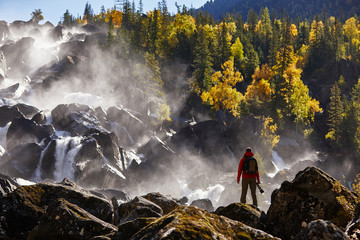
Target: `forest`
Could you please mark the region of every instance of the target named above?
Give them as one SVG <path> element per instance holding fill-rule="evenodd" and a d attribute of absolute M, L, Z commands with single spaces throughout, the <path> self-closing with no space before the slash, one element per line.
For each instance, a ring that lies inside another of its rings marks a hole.
<path fill-rule="evenodd" d="M 83 16 L 75 18 L 67 10 L 63 16 L 62 24 L 66 27 L 84 25 L 107 26 L 108 31 L 104 48 L 114 53 L 121 63 L 129 67 L 132 77 L 138 76 L 138 87 L 144 90 L 149 98 L 155 98 L 159 102 L 158 113 L 160 121 L 175 121 L 179 115 L 190 116 L 190 110 L 204 112 L 213 118 L 228 124 L 235 119 L 239 119 L 251 115 L 262 121 L 263 127 L 261 134 L 264 142 L 271 148 L 276 146 L 282 133 L 289 129 L 294 129 L 317 148 L 324 149 L 329 152 L 350 156 L 358 163 L 360 159 L 360 79 L 358 73 L 360 58 L 360 19 L 355 15 L 346 19 L 328 15 L 325 9 L 310 18 L 293 20 L 285 10 L 278 17 L 274 18 L 267 7 L 261 8 L 259 12 L 250 9 L 245 17 L 238 13 L 229 13 L 221 21 L 214 19 L 210 13 L 178 6 L 177 14 L 170 14 L 165 0 L 158 4 L 158 8 L 144 13 L 141 0 L 137 7 L 134 2 L 127 1 L 119 8 L 108 9 L 102 8 L 99 14 L 95 14 L 90 4 L 86 4 Z M 186 99 L 187 107 L 182 109 L 174 109 L 167 94 L 180 86 L 181 98 Z M 185 66 L 186 81 L 180 84 L 164 70 L 177 64 Z M 331 72 L 334 66 L 344 66 L 356 69 L 352 72 Z M 132 59 L 140 59 L 147 70 L 139 65 L 132 64 Z"/>

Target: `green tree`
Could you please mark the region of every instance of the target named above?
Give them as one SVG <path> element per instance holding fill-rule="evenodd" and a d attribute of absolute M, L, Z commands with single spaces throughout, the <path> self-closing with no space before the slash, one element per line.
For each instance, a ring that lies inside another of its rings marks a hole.
<path fill-rule="evenodd" d="M 63 25 L 67 27 L 68 27 L 72 26 L 75 22 L 75 21 L 72 15 L 70 14 L 68 9 L 67 9 L 63 16 Z"/>
<path fill-rule="evenodd" d="M 36 10 L 32 12 L 31 15 L 31 21 L 37 24 L 42 20 L 45 18 L 43 17 L 41 9 L 34 9 Z"/>
<path fill-rule="evenodd" d="M 343 119 L 344 115 L 344 109 L 343 102 L 341 98 L 341 92 L 337 82 L 335 83 L 334 83 L 331 89 L 330 100 L 328 112 L 328 128 L 329 128 L 328 132 L 325 137 L 333 142 L 334 147 L 341 147 L 340 137 L 341 135 L 341 126 Z"/>

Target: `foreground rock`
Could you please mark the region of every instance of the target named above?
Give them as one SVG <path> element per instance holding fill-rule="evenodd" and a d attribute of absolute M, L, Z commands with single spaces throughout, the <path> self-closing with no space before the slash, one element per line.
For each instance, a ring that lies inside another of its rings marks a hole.
<path fill-rule="evenodd" d="M 174 198 L 168 195 L 163 195 L 159 193 L 148 193 L 142 197 L 154 203 L 162 208 L 163 212 L 163 214 L 167 214 L 172 211 L 176 208 L 181 205 L 180 200 Z"/>
<path fill-rule="evenodd" d="M 83 209 L 92 215 L 106 222 L 111 223 L 113 218 L 113 209 L 111 204 L 105 200 L 88 193 L 69 181 L 65 184 L 47 184 L 43 183 L 30 186 L 20 186 L 14 191 L 6 195 L 0 199 L 0 203 L 2 207 L 0 210 L 0 227 L 2 230 L 0 233 L 0 239 L 25 239 L 32 230 L 37 226 L 38 222 L 45 212 L 45 209 L 61 198 Z M 57 224 L 55 227 L 59 227 Z"/>
<path fill-rule="evenodd" d="M 143 239 L 141 240 L 154 239 L 167 239 L 171 240 L 184 239 L 265 239 L 279 239 L 262 231 L 250 227 L 242 223 L 214 214 L 209 213 L 206 211 L 196 207 L 180 206 L 172 212 L 162 217 L 144 228 L 131 238 L 132 240 Z"/>
<path fill-rule="evenodd" d="M 265 230 L 264 218 L 266 217 L 264 212 L 262 212 L 258 209 L 250 205 L 241 203 L 234 203 L 225 207 L 221 207 L 216 210 L 215 214 L 219 215 L 224 216 L 233 220 L 239 221 L 250 226 L 254 228 Z"/>
<path fill-rule="evenodd" d="M 116 232 L 118 229 L 114 226 L 99 219 L 74 204 L 72 204 L 63 199 L 59 199 L 47 208 L 43 216 L 41 217 L 37 226 L 30 234 L 27 239 L 28 240 L 67 239 L 89 239 L 96 236 L 110 234 Z"/>
<path fill-rule="evenodd" d="M 286 181 L 282 183 L 281 188 L 274 191 L 271 198 L 271 205 L 267 214 L 267 225 L 269 232 L 276 236 L 286 239 L 292 239 L 301 231 L 301 227 L 316 219 L 322 219 L 330 221 L 339 227 L 344 230 L 348 223 L 354 217 L 355 197 L 352 193 L 333 178 L 318 168 L 310 167 L 298 173 L 292 182 Z"/>
<path fill-rule="evenodd" d="M 307 227 L 300 232 L 295 238 L 295 240 L 301 240 L 316 239 L 337 240 L 349 240 L 348 236 L 335 225 L 328 221 L 320 220 L 315 220 L 307 225 Z"/>

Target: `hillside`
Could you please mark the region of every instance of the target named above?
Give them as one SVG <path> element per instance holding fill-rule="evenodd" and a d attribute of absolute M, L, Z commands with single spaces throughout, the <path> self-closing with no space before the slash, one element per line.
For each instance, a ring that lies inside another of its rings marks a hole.
<path fill-rule="evenodd" d="M 228 12 L 230 13 L 234 12 L 239 13 L 242 17 L 246 17 L 249 10 L 253 8 L 256 12 L 260 12 L 261 8 L 269 7 L 270 13 L 276 11 L 278 16 L 281 14 L 282 9 L 289 13 L 290 17 L 294 19 L 298 18 L 313 18 L 317 14 L 321 13 L 325 6 L 328 15 L 333 16 L 340 16 L 342 10 L 343 17 L 347 18 L 360 13 L 360 1 L 349 0 L 345 1 L 339 0 L 254 0 L 256 1 L 248 0 L 210 0 L 202 7 L 199 10 L 206 12 L 212 13 L 215 19 L 220 19 Z"/>

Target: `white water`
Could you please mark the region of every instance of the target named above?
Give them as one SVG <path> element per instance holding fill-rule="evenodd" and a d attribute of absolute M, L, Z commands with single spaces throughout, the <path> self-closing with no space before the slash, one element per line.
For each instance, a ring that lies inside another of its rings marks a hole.
<path fill-rule="evenodd" d="M 216 206 L 220 199 L 221 195 L 221 194 L 225 189 L 225 187 L 220 184 L 212 185 L 210 185 L 207 189 L 203 190 L 203 189 L 190 190 L 188 187 L 187 183 L 184 181 L 178 180 L 179 183 L 182 191 L 182 195 L 187 197 L 188 199 L 188 203 L 190 203 L 195 200 L 200 199 L 210 199 L 212 203 Z"/>
<path fill-rule="evenodd" d="M 0 128 L 0 146 L 2 146 L 6 151 L 7 147 L 7 139 L 6 137 L 8 129 L 11 123 L 10 121 L 5 127 Z"/>
<path fill-rule="evenodd" d="M 56 159 L 54 173 L 53 172 L 55 181 L 59 182 L 61 181 L 66 177 L 73 181 L 74 179 L 74 166 L 75 158 L 77 154 L 81 148 L 81 143 L 82 137 L 64 137 L 64 138 L 56 140 L 56 146 L 55 157 Z"/>

